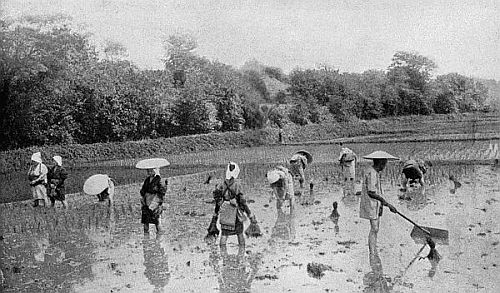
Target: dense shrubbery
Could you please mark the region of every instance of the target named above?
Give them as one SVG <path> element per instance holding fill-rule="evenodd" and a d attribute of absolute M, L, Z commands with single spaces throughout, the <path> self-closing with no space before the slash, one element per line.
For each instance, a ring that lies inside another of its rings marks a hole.
<path fill-rule="evenodd" d="M 283 127 L 291 123 L 302 125 L 330 122 L 345 122 L 403 115 L 428 115 L 434 113 L 459 113 L 485 110 L 486 88 L 476 80 L 457 74 L 443 75 L 431 80 L 431 73 L 436 66 L 430 59 L 415 53 L 397 52 L 386 72 L 372 70 L 360 74 L 340 72 L 328 67 L 303 70 L 297 69 L 286 75 L 278 68 L 261 65 L 256 60 L 248 62 L 240 71 L 227 65 L 198 56 L 194 52 L 198 44 L 192 36 L 179 34 L 170 36 L 166 41 L 165 70 L 141 70 L 124 59 L 125 49 L 119 44 L 110 42 L 100 50 L 92 46 L 87 35 L 74 29 L 70 19 L 62 17 L 29 17 L 10 23 L 1 21 L 0 72 L 0 150 L 46 145 L 114 142 L 248 129 L 258 129 L 269 126 Z"/>

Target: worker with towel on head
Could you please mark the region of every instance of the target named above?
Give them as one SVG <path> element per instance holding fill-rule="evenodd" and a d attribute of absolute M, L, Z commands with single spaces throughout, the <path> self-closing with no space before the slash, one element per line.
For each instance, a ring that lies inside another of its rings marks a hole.
<path fill-rule="evenodd" d="M 85 181 L 83 190 L 86 194 L 93 195 L 97 196 L 99 202 L 108 202 L 108 206 L 110 206 L 114 203 L 114 199 L 115 187 L 113 180 L 106 174 L 95 174 L 90 177 Z"/>
<path fill-rule="evenodd" d="M 343 143 L 340 143 L 341 149 L 340 155 L 338 160 L 342 169 L 343 187 L 343 193 L 344 197 L 346 196 L 355 195 L 355 173 L 356 175 L 355 169 L 357 161 L 357 157 L 355 153 L 350 149 L 346 147 L 342 147 Z"/>
<path fill-rule="evenodd" d="M 42 157 L 40 152 L 35 152 L 31 157 L 32 164 L 31 165 L 28 172 L 28 178 L 30 182 L 31 190 L 33 201 L 33 207 L 37 207 L 41 205 L 45 206 L 45 203 L 47 195 L 47 189 L 46 191 L 48 169 L 42 162 Z"/>
<path fill-rule="evenodd" d="M 370 257 L 378 257 L 377 244 L 377 236 L 379 229 L 379 220 L 382 215 L 383 206 L 387 206 L 394 214 L 397 210 L 383 198 L 383 193 L 381 185 L 381 177 L 380 173 L 385 169 L 388 160 L 397 160 L 399 159 L 383 151 L 376 151 L 372 153 L 363 157 L 363 158 L 373 160 L 373 165 L 369 167 L 365 172 L 362 185 L 362 190 L 360 202 L 360 217 L 366 219 L 370 220 L 370 230 L 368 238 L 368 242 Z"/>
<path fill-rule="evenodd" d="M 284 201 L 289 200 L 290 212 L 293 212 L 295 202 L 294 195 L 294 190 L 292 174 L 290 173 L 288 169 L 282 166 L 277 166 L 276 168 L 267 172 L 266 177 L 273 191 L 277 198 L 277 209 L 281 210 Z"/>
<path fill-rule="evenodd" d="M 163 205 L 168 183 L 166 180 L 162 180 L 160 173 L 160 168 L 171 164 L 165 159 L 159 158 L 153 158 L 140 161 L 136 164 L 136 168 L 142 169 L 146 169 L 148 176 L 145 180 L 140 191 L 141 199 L 141 207 L 142 215 L 141 222 L 144 226 L 144 233 L 149 233 L 149 225 L 154 223 L 157 233 L 159 234 L 163 232 L 161 226 L 160 218 L 163 211 Z"/>
<path fill-rule="evenodd" d="M 309 152 L 302 150 L 301 151 L 297 151 L 290 159 L 289 161 L 290 165 L 290 171 L 294 179 L 298 178 L 300 185 L 300 189 L 304 188 L 305 176 L 305 170 L 308 164 L 312 163 L 312 156 Z"/>
<path fill-rule="evenodd" d="M 65 169 L 62 165 L 62 156 L 54 156 L 53 158 L 56 164 L 49 169 L 47 177 L 48 181 L 48 197 L 51 203 L 51 207 L 55 206 L 55 200 L 61 201 L 64 208 L 68 207 L 66 200 L 65 193 L 65 187 L 64 183 L 68 176 L 68 174 Z"/>
<path fill-rule="evenodd" d="M 241 170 L 235 162 L 229 162 L 226 169 L 225 180 L 217 186 L 213 194 L 216 204 L 214 213 L 214 217 L 219 217 L 219 222 L 221 226 L 221 234 L 220 245 L 221 247 L 226 245 L 228 236 L 237 235 L 240 248 L 245 246 L 244 229 L 243 223 L 245 220 L 245 214 L 249 217 L 251 221 L 256 222 L 255 217 L 251 212 L 244 196 L 240 182 L 237 179 Z"/>

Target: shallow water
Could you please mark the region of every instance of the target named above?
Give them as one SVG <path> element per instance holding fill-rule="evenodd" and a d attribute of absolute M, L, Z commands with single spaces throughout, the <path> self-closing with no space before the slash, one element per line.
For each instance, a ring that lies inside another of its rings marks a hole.
<path fill-rule="evenodd" d="M 421 225 L 448 230 L 450 234 L 449 245 L 436 245 L 442 259 L 437 265 L 419 257 L 428 255 L 429 248 L 415 242 L 409 237 L 412 225 L 385 208 L 378 238 L 379 260 L 370 260 L 367 244 L 369 223 L 358 216 L 358 197 L 343 198 L 337 179 L 338 170 L 327 164 L 311 165 L 308 175 L 315 183 L 314 198 L 307 198 L 308 191 L 297 200 L 294 214 L 287 212 L 277 214 L 275 201 L 270 201 L 270 189 L 265 186 L 264 175 L 269 165 L 243 165 L 241 175 L 248 198 L 265 236 L 258 238 L 246 238 L 246 251 L 238 251 L 236 237 L 230 237 L 227 250 L 205 243 L 204 237 L 213 212 L 210 192 L 215 182 L 203 184 L 209 173 L 172 179 L 168 195 L 168 207 L 163 216 L 166 233 L 158 238 L 153 228 L 149 236 L 142 234 L 138 198 L 139 185 L 117 187 L 117 205 L 111 210 L 88 197 L 72 198 L 70 210 L 33 209 L 22 205 L 2 210 L 2 229 L 1 266 L 6 279 L 5 292 L 373 292 L 499 292 L 499 253 L 500 223 L 496 217 L 500 211 L 499 170 L 490 166 L 462 165 L 436 165 L 430 170 L 431 184 L 422 195 L 419 189 L 409 190 L 412 200 L 400 199 L 398 166 L 390 166 L 383 175 L 385 196 L 400 211 Z M 307 274 L 307 265 L 313 262 L 329 266 L 320 279 Z M 336 225 L 329 218 L 333 201 L 338 201 L 340 217 Z M 450 194 L 453 184 L 448 178 L 451 171 L 463 185 Z"/>

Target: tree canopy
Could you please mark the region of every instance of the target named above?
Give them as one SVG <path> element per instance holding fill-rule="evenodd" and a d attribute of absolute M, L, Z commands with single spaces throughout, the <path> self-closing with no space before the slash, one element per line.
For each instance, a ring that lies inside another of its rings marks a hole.
<path fill-rule="evenodd" d="M 0 21 L 0 150 L 36 145 L 119 141 L 223 131 L 235 131 L 273 126 L 282 127 L 288 123 L 304 124 L 355 119 L 371 119 L 397 115 L 468 112 L 484 110 L 489 90 L 479 81 L 455 73 L 432 77 L 436 64 L 427 57 L 411 52 L 396 52 L 386 71 L 372 70 L 361 73 L 342 73 L 333 67 L 325 66 L 315 69 L 296 69 L 287 75 L 279 68 L 264 65 L 255 60 L 249 61 L 240 69 L 196 55 L 197 40 L 189 34 L 173 34 L 165 40 L 164 70 L 142 70 L 126 60 L 127 52 L 122 44 L 108 40 L 100 50 L 93 46 L 89 35 L 74 26 L 69 18 L 61 16 L 29 17 L 11 22 Z M 270 90 L 270 80 L 276 89 Z"/>

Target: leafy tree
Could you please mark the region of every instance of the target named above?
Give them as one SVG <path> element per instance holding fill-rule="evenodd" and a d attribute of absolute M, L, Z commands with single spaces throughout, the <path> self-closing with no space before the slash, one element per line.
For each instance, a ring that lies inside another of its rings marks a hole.
<path fill-rule="evenodd" d="M 215 105 L 206 99 L 202 93 L 195 89 L 186 89 L 180 98 L 174 102 L 173 113 L 173 117 L 174 123 L 177 127 L 177 135 L 184 135 L 204 133 L 208 133 L 213 131 L 220 126 L 220 122 L 216 119 L 217 111 Z"/>
<path fill-rule="evenodd" d="M 264 127 L 265 123 L 265 119 L 264 114 L 261 109 L 260 110 L 259 104 L 254 101 L 248 100 L 244 100 L 243 103 L 242 107 L 244 123 L 245 128 L 250 129 L 259 129 Z"/>
<path fill-rule="evenodd" d="M 221 125 L 219 129 L 221 131 L 237 131 L 241 130 L 244 124 L 243 111 L 240 98 L 231 90 L 225 88 L 217 100 L 216 108 L 217 106 L 217 118 Z"/>
<path fill-rule="evenodd" d="M 443 98 L 448 101 L 437 100 L 434 106 L 439 112 L 452 113 L 456 111 L 463 112 L 472 112 L 481 110 L 484 106 L 488 93 L 488 89 L 480 82 L 468 77 L 455 73 L 451 73 L 449 74 L 443 75 L 436 77 L 435 85 L 439 98 Z"/>
<path fill-rule="evenodd" d="M 428 114 L 432 113 L 432 105 L 435 98 L 429 86 L 429 82 L 431 78 L 432 72 L 437 66 L 431 59 L 414 52 L 409 52 L 399 51 L 393 56 L 391 65 L 388 68 L 387 76 L 392 85 L 396 87 L 400 100 L 400 114 Z"/>

